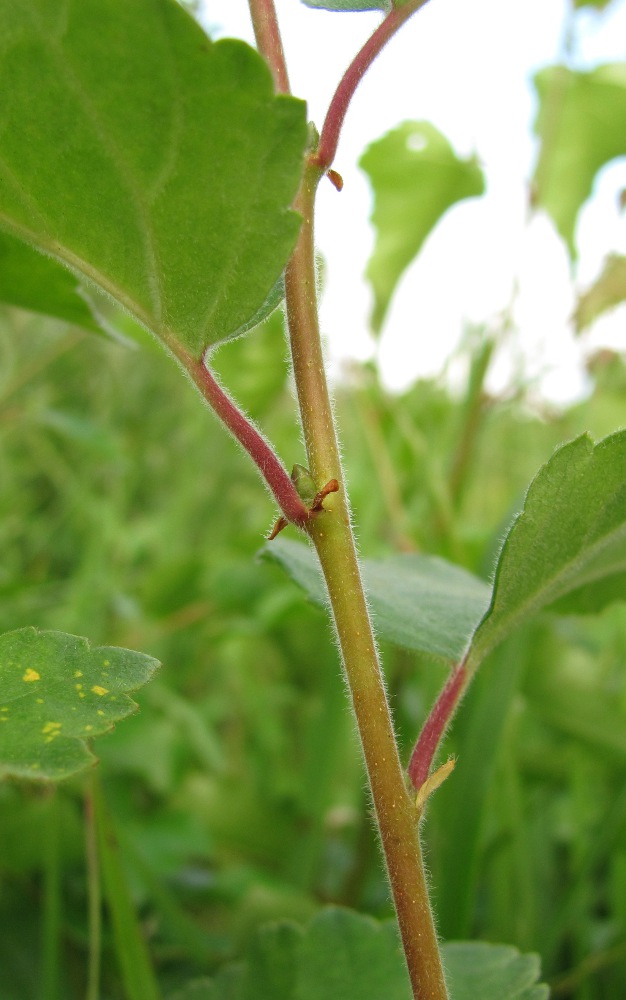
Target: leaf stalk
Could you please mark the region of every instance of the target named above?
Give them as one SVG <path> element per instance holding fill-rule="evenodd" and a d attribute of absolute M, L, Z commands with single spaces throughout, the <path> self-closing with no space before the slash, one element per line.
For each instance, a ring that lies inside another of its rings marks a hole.
<path fill-rule="evenodd" d="M 330 168 L 335 157 L 342 127 L 348 107 L 363 76 L 388 42 L 411 16 L 426 4 L 429 0 L 408 0 L 401 6 L 394 6 L 359 51 L 346 71 L 339 84 L 330 103 L 322 129 L 318 148 L 311 161 L 324 172 Z"/>
<path fill-rule="evenodd" d="M 257 428 L 237 406 L 209 369 L 205 358 L 197 360 L 178 344 L 170 345 L 177 358 L 209 405 L 253 460 L 275 498 L 284 518 L 301 529 L 314 514 L 301 499 L 291 478 L 270 444 Z"/>

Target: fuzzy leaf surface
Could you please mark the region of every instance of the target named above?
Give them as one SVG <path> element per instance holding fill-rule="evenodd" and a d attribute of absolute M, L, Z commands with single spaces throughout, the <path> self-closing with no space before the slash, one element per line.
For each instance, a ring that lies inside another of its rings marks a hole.
<path fill-rule="evenodd" d="M 558 449 L 540 470 L 528 489 L 523 510 L 511 526 L 498 559 L 491 605 L 472 640 L 467 667 L 474 670 L 489 651 L 534 614 L 546 608 L 563 613 L 595 613 L 614 600 L 626 598 L 626 431 L 620 431 L 594 444 L 586 434 Z"/>
<path fill-rule="evenodd" d="M 311 8 L 320 9 L 331 11 L 356 12 L 360 11 L 381 10 L 386 11 L 390 9 L 392 5 L 390 0 L 301 0 L 305 5 Z"/>
<path fill-rule="evenodd" d="M 270 74 L 262 58 L 245 43 L 231 39 L 213 43 L 175 0 L 66 0 L 32 0 L 27 4 L 0 0 L 0 226 L 98 285 L 169 346 L 181 346 L 198 358 L 206 348 L 232 336 L 262 307 L 279 278 L 297 236 L 299 220 L 289 208 L 299 183 L 307 137 L 304 104 L 291 98 L 275 95 Z"/>
<path fill-rule="evenodd" d="M 137 705 L 127 694 L 148 682 L 159 662 L 144 654 L 116 647 L 91 647 L 86 639 L 65 633 L 24 628 L 0 636 L 0 777 L 11 777 L 59 780 L 92 765 L 96 759 L 88 748 L 85 741 L 109 731 L 115 723 L 136 711 Z"/>
<path fill-rule="evenodd" d="M 377 634 L 381 637 L 404 647 L 421 651 L 452 661 L 458 660 L 464 652 L 469 638 L 488 606 L 491 592 L 487 584 L 467 571 L 440 558 L 417 555 L 399 555 L 381 559 L 364 559 L 361 564 L 364 583 Z M 314 552 L 305 544 L 278 537 L 263 550 L 263 554 L 278 562 L 315 603 L 324 606 L 327 600 L 325 588 Z"/>
<path fill-rule="evenodd" d="M 484 193 L 484 179 L 476 158 L 462 159 L 457 156 L 446 138 L 430 123 L 422 121 L 404 123 L 369 146 L 360 160 L 360 165 L 369 177 L 374 196 L 372 220 L 377 233 L 374 250 L 367 267 L 367 276 L 374 292 L 374 304 L 371 321 L 373 331 L 380 332 L 394 291 L 403 272 L 417 255 L 428 235 L 448 209 L 460 200 Z"/>
<path fill-rule="evenodd" d="M 45 257 L 23 242 L 4 232 L 0 232 L 0 301 L 9 305 L 47 315 L 96 332 L 101 332 L 87 304 L 78 291 L 79 284 L 76 277 L 50 257 Z"/>
<path fill-rule="evenodd" d="M 283 922 L 265 926 L 256 935 L 243 962 L 226 968 L 213 980 L 199 980 L 169 997 L 168 1000 L 383 1000 L 409 1000 L 411 993 L 406 969 L 399 945 L 395 921 L 380 922 L 353 911 L 331 907 L 319 912 L 304 931 L 290 923 Z M 515 948 L 481 943 L 443 944 L 442 951 L 452 1000 L 543 1000 L 548 997 L 548 987 L 536 985 L 539 974 L 538 956 L 520 954 Z"/>
<path fill-rule="evenodd" d="M 602 314 L 626 301 L 626 257 L 616 254 L 611 254 L 606 258 L 600 275 L 587 291 L 579 297 L 574 316 L 575 327 L 577 332 L 581 332 L 587 328 Z"/>
<path fill-rule="evenodd" d="M 578 212 L 591 193 L 595 176 L 603 166 L 614 158 L 626 155 L 626 63 L 603 65 L 590 72 L 575 72 L 563 66 L 548 67 L 536 74 L 534 80 L 540 103 L 534 129 L 540 141 L 540 150 L 533 181 L 533 200 L 536 207 L 544 208 L 551 217 L 558 231 L 566 243 L 572 260 L 576 257 L 574 237 Z"/>

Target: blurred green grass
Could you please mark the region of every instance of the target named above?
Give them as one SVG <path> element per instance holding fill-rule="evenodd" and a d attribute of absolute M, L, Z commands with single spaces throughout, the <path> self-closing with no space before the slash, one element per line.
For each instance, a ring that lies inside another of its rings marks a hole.
<path fill-rule="evenodd" d="M 371 828 L 363 775 L 330 627 L 279 569 L 255 558 L 276 513 L 254 470 L 164 354 L 145 338 L 136 351 L 12 310 L 0 317 L 0 628 L 54 627 L 147 652 L 164 662 L 158 678 L 140 696 L 141 712 L 96 745 L 104 786 L 120 838 L 131 884 L 164 987 L 172 987 L 236 954 L 259 921 L 280 917 L 306 918 L 329 900 L 381 915 L 389 912 L 385 884 Z M 430 805 L 426 836 L 439 929 L 445 938 L 475 936 L 538 951 L 557 995 L 578 1000 L 616 1000 L 626 994 L 626 606 L 618 603 L 596 619 L 543 619 L 494 654 L 468 694 L 445 748 L 459 757 L 458 768 Z M 399 398 L 385 394 L 371 365 L 357 369 L 338 391 L 337 409 L 358 536 L 364 556 L 412 548 L 447 556 L 488 578 L 499 540 L 531 477 L 557 444 L 587 429 L 597 438 L 626 423 L 626 367 L 618 357 L 597 358 L 591 399 L 562 414 L 530 406 L 523 386 L 501 399 L 453 397 L 436 382 L 419 383 Z M 37 938 L 53 807 L 59 811 L 62 875 L 63 997 L 84 996 L 86 913 L 82 819 L 83 780 L 76 779 L 57 792 L 13 784 L 0 787 L 0 934 L 1 1000 L 39 1000 Z M 224 347 L 215 359 L 222 378 L 276 444 L 287 466 L 303 460 L 278 313 L 259 332 Z M 384 658 L 396 722 L 405 756 L 443 679 L 442 665 L 387 647 Z M 103 997 L 122 997 L 113 962 L 106 962 Z M 464 342 L 468 366 L 484 346 L 476 336 Z M 478 418 L 464 436 L 470 412 Z"/>

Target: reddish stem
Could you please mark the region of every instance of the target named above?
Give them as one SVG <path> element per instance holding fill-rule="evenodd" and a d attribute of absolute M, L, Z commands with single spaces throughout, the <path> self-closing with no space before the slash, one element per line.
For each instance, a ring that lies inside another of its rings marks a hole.
<path fill-rule="evenodd" d="M 414 788 L 418 791 L 428 777 L 435 753 L 465 689 L 468 680 L 465 659 L 457 665 L 448 679 L 423 727 L 411 757 L 408 769 L 409 778 Z"/>
<path fill-rule="evenodd" d="M 340 82 L 330 104 L 321 133 L 318 149 L 311 161 L 325 171 L 331 166 L 335 156 L 341 130 L 349 104 L 361 79 L 374 60 L 394 34 L 414 13 L 426 4 L 429 0 L 409 0 L 400 7 L 393 8 L 366 42 L 351 63 Z"/>
<path fill-rule="evenodd" d="M 238 408 L 207 367 L 204 360 L 196 360 L 179 348 L 175 353 L 207 402 L 250 456 L 257 466 L 275 498 L 285 518 L 290 522 L 301 527 L 312 517 L 311 513 L 299 495 L 288 473 L 270 445 L 259 431 Z"/>
<path fill-rule="evenodd" d="M 274 0 L 249 0 L 249 7 L 258 50 L 264 55 L 274 78 L 275 86 L 278 93 L 290 94 L 290 88 L 287 69 L 278 22 L 274 4 Z"/>

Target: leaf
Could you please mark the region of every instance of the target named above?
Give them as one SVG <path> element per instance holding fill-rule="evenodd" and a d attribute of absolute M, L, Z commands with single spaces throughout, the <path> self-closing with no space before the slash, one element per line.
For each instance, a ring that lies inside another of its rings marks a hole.
<path fill-rule="evenodd" d="M 572 0 L 572 4 L 575 9 L 579 9 L 585 7 L 591 7 L 599 10 L 604 10 L 614 0 Z"/>
<path fill-rule="evenodd" d="M 470 635 L 489 604 L 490 586 L 465 570 L 439 558 L 419 555 L 398 555 L 382 559 L 364 559 L 361 564 L 366 593 L 378 635 L 401 646 L 425 652 L 453 661 L 458 660 L 463 653 Z M 276 560 L 318 605 L 326 605 L 326 593 L 315 554 L 307 545 L 279 537 L 263 549 L 263 555 Z"/>
<path fill-rule="evenodd" d="M 613 159 L 626 154 L 626 63 L 601 66 L 590 72 L 575 72 L 563 66 L 550 67 L 540 71 L 534 79 L 540 103 L 535 129 L 540 141 L 540 151 L 533 181 L 533 204 L 547 211 L 568 247 L 572 260 L 576 257 L 574 234 L 578 212 L 591 193 L 594 179 L 600 168 Z"/>
<path fill-rule="evenodd" d="M 330 11 L 358 11 L 379 10 L 388 11 L 392 6 L 391 0 L 301 0 L 305 5 L 311 8 L 322 9 Z"/>
<path fill-rule="evenodd" d="M 447 140 L 432 124 L 423 121 L 404 123 L 368 147 L 359 163 L 372 183 L 374 198 L 373 223 L 377 231 L 375 247 L 367 268 L 367 276 L 372 286 L 375 300 L 371 322 L 375 332 L 380 332 L 394 290 L 404 270 L 418 253 L 427 237 L 439 220 L 452 205 L 463 199 L 480 195 L 484 192 L 484 179 L 476 158 L 465 160 L 457 157 Z"/>
<path fill-rule="evenodd" d="M 482 942 L 450 942 L 443 946 L 444 961 L 451 997 L 455 1000 L 500 1000 L 547 1000 L 550 991 L 546 985 L 535 985 L 540 973 L 539 957 L 533 954 L 520 954 L 515 948 L 503 945 L 495 945 Z"/>
<path fill-rule="evenodd" d="M 243 42 L 227 39 L 214 44 L 175 0 L 68 0 L 63 4 L 42 0 L 21 4 L 0 0 L 0 226 L 94 282 L 172 348 L 181 347 L 196 355 L 236 333 L 262 307 L 280 276 L 296 238 L 300 220 L 289 208 L 299 184 L 307 138 L 304 103 L 274 93 L 271 76 L 262 58 Z"/>
<path fill-rule="evenodd" d="M 611 253 L 606 259 L 601 273 L 594 283 L 584 294 L 579 297 L 574 315 L 575 329 L 579 333 L 590 326 L 600 315 L 626 301 L 626 257 Z"/>
<path fill-rule="evenodd" d="M 270 317 L 281 304 L 285 297 L 285 287 L 284 274 L 283 273 L 274 285 L 265 301 L 259 309 L 239 328 L 233 332 L 230 339 L 234 339 L 243 335 L 258 326 Z"/>
<path fill-rule="evenodd" d="M 126 693 L 146 684 L 158 665 L 157 661 L 145 654 L 115 647 L 91 647 L 86 639 L 60 632 L 26 628 L 0 635 L 0 777 L 14 777 L 59 780 L 92 765 L 96 759 L 84 742 L 110 730 L 114 724 L 136 710 L 137 706 Z"/>
<path fill-rule="evenodd" d="M 252 1000 L 408 1000 L 411 992 L 404 960 L 399 946 L 396 924 L 392 921 L 379 922 L 370 917 L 345 909 L 330 907 L 321 911 L 303 932 L 290 923 L 277 923 L 261 929 L 254 940 L 242 966 L 235 967 L 233 976 L 219 976 L 213 981 L 214 993 L 206 979 L 196 981 L 172 996 L 170 1000 Z M 442 951 L 451 996 L 456 1000 L 542 1000 L 548 996 L 547 986 L 534 986 L 539 974 L 539 961 L 535 955 L 521 955 L 515 948 L 481 943 L 444 944 Z"/>
<path fill-rule="evenodd" d="M 101 332 L 87 304 L 80 294 L 77 278 L 50 257 L 45 257 L 23 242 L 6 233 L 0 233 L 0 301 L 9 305 L 36 312 L 69 322 L 95 332 Z"/>
<path fill-rule="evenodd" d="M 526 620 L 545 608 L 567 613 L 596 612 L 614 600 L 626 597 L 626 431 L 619 431 L 594 445 L 588 436 L 584 435 L 558 449 L 538 473 L 529 488 L 523 509 L 510 528 L 498 560 L 491 606 L 473 637 L 468 658 L 468 670 L 475 669 L 489 651 Z"/>

